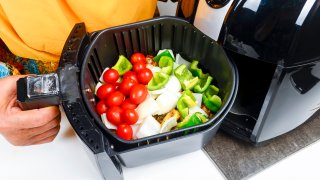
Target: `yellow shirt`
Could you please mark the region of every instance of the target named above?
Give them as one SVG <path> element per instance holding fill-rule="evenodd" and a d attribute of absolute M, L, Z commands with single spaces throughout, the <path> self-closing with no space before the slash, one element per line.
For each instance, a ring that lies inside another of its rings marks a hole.
<path fill-rule="evenodd" d="M 152 18 L 156 7 L 156 0 L 0 0 L 0 37 L 14 54 L 22 57 L 40 60 L 58 62 L 64 43 L 75 23 L 81 22 L 85 22 L 86 27 L 89 32 L 119 25 Z"/>

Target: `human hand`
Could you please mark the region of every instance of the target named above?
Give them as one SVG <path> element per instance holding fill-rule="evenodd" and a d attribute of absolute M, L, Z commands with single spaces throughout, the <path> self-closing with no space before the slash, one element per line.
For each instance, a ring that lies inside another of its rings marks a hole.
<path fill-rule="evenodd" d="M 10 76 L 5 78 L 0 79 L 0 86 L 2 89 L 0 95 L 0 133 L 12 144 L 18 146 L 24 146 L 28 145 L 41 144 L 51 142 L 55 138 L 58 133 L 60 126 L 61 114 L 58 107 L 54 106 L 43 108 L 24 111 L 21 110 L 16 101 L 16 83 L 18 79 L 25 76 Z"/>

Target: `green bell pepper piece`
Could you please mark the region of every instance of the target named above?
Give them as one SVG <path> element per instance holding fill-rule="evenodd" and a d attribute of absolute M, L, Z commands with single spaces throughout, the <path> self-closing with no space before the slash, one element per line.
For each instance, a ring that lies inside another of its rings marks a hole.
<path fill-rule="evenodd" d="M 170 77 L 168 74 L 161 72 L 158 72 L 154 73 L 154 74 L 152 78 L 149 82 L 147 86 L 148 90 L 156 90 L 160 89 L 166 85 L 169 80 L 169 76 Z"/>
<path fill-rule="evenodd" d="M 116 64 L 111 68 L 114 69 L 118 71 L 119 75 L 122 75 L 128 71 L 132 69 L 132 65 L 131 63 L 125 56 L 121 55 L 120 55 L 118 59 Z"/>
<path fill-rule="evenodd" d="M 208 97 L 212 97 L 210 96 L 217 95 L 219 92 L 219 88 L 218 88 L 214 85 L 210 85 L 205 92 L 205 95 Z"/>
<path fill-rule="evenodd" d="M 209 110 L 213 112 L 217 112 L 220 108 L 222 104 L 221 98 L 219 96 L 215 95 L 214 95 L 210 97 L 207 97 L 204 93 L 203 97 L 202 102 L 203 100 L 203 103 Z"/>
<path fill-rule="evenodd" d="M 188 69 L 186 65 L 182 64 L 181 65 L 177 67 L 174 71 L 174 74 L 178 79 L 181 85 L 184 90 L 190 90 L 194 88 L 199 82 L 199 78 L 197 77 L 193 77 L 191 72 Z"/>
<path fill-rule="evenodd" d="M 213 79 L 209 74 L 203 74 L 201 78 L 200 79 L 199 83 L 195 86 L 193 90 L 197 93 L 202 93 L 206 91 L 210 85 Z"/>
<path fill-rule="evenodd" d="M 193 60 L 191 64 L 190 65 L 190 70 L 192 74 L 192 75 L 197 77 L 202 78 L 203 74 L 202 70 L 199 68 L 198 67 L 199 61 Z"/>
<path fill-rule="evenodd" d="M 177 108 L 183 120 L 183 118 L 187 117 L 189 113 L 189 108 L 193 107 L 197 105 L 196 102 L 196 98 L 195 98 L 190 90 L 185 90 L 187 91 L 184 91 L 178 100 L 177 104 Z"/>
<path fill-rule="evenodd" d="M 161 72 L 163 72 L 169 75 L 171 75 L 173 70 L 174 62 L 172 58 L 167 56 L 162 56 L 159 61 L 159 64 L 158 62 L 160 69 L 161 67 Z"/>
<path fill-rule="evenodd" d="M 183 121 L 177 124 L 177 128 L 182 129 L 180 128 L 185 128 L 201 124 L 203 123 L 201 113 L 197 112 L 191 115 L 189 115 L 183 119 Z"/>
<path fill-rule="evenodd" d="M 173 62 L 174 61 L 174 57 L 172 57 L 171 53 L 168 51 L 170 50 L 166 50 L 164 51 L 158 55 L 153 58 L 155 60 L 153 61 L 159 62 L 159 61 L 161 57 L 166 56 L 172 58 Z"/>

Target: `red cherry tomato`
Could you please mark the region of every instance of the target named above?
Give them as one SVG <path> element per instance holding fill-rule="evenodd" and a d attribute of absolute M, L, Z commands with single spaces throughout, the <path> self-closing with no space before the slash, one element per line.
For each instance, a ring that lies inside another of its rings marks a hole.
<path fill-rule="evenodd" d="M 123 112 L 122 108 L 118 107 L 119 106 L 115 106 L 110 108 L 107 110 L 107 118 L 110 123 L 117 126 L 118 124 L 119 126 L 122 122 L 121 117 L 121 115 Z"/>
<path fill-rule="evenodd" d="M 130 61 L 132 64 L 136 64 L 138 62 L 146 63 L 146 57 L 141 53 L 137 53 L 139 52 L 135 53 L 131 56 Z"/>
<path fill-rule="evenodd" d="M 121 83 L 117 82 L 113 84 L 116 90 L 119 90 L 120 84 Z"/>
<path fill-rule="evenodd" d="M 111 84 L 103 84 L 103 85 L 99 87 L 97 91 L 97 95 L 100 99 L 104 99 L 108 97 L 107 96 L 111 94 L 111 93 L 116 91 L 115 86 L 114 86 Z"/>
<path fill-rule="evenodd" d="M 146 68 L 141 70 L 140 70 L 137 75 L 138 80 L 140 83 L 145 85 L 149 83 L 148 82 L 152 79 L 153 75 L 152 71 L 150 69 Z"/>
<path fill-rule="evenodd" d="M 147 96 L 148 92 L 147 88 L 144 85 L 140 84 L 136 84 L 131 88 L 130 93 L 130 101 L 135 104 L 139 104 L 145 100 Z"/>
<path fill-rule="evenodd" d="M 108 69 L 105 73 L 104 71 L 103 77 L 104 81 L 108 83 L 114 83 L 118 80 L 120 75 L 119 74 L 117 70 L 113 69 L 109 68 L 111 69 Z"/>
<path fill-rule="evenodd" d="M 138 82 L 137 76 L 135 72 L 131 71 L 127 71 L 123 76 L 123 79 L 131 79 L 135 81 L 136 82 Z"/>
<path fill-rule="evenodd" d="M 134 64 L 133 67 L 133 71 L 135 72 L 139 72 L 141 70 L 146 68 L 146 63 L 140 62 L 138 62 Z"/>
<path fill-rule="evenodd" d="M 138 121 L 139 117 L 137 112 L 133 109 L 128 109 L 124 110 L 121 117 L 122 117 L 123 122 L 129 125 L 133 125 L 134 124 Z"/>
<path fill-rule="evenodd" d="M 122 104 L 121 103 L 121 107 L 123 110 L 130 109 L 136 109 L 137 107 L 137 105 L 132 103 L 128 97 L 127 100 L 126 98 Z"/>
<path fill-rule="evenodd" d="M 138 83 L 131 79 L 124 79 L 120 84 L 119 89 L 125 96 L 128 95 L 129 95 L 131 87 L 135 84 Z"/>
<path fill-rule="evenodd" d="M 116 134 L 121 138 L 127 140 L 131 140 L 133 135 L 133 132 L 131 126 L 126 124 L 122 124 L 118 126 L 117 127 Z"/>
<path fill-rule="evenodd" d="M 100 115 L 107 112 L 107 106 L 103 100 L 99 101 L 96 105 L 96 110 L 99 115 Z"/>
<path fill-rule="evenodd" d="M 110 95 L 106 98 L 105 102 L 106 100 L 106 104 L 108 107 L 119 106 L 121 105 L 125 98 L 125 97 L 122 92 L 118 91 L 117 91 L 110 93 Z"/>

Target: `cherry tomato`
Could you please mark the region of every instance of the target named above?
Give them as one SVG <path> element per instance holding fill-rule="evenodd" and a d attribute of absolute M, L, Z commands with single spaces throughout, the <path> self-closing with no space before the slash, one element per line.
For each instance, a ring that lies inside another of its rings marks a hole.
<path fill-rule="evenodd" d="M 144 85 L 140 84 L 136 84 L 131 88 L 130 93 L 130 101 L 135 104 L 139 104 L 145 100 L 148 94 L 148 90 L 147 89 Z"/>
<path fill-rule="evenodd" d="M 104 84 L 98 88 L 97 92 L 97 96 L 101 99 L 106 99 L 108 95 L 112 94 L 111 93 L 116 91 L 115 86 L 114 86 L 111 84 Z"/>
<path fill-rule="evenodd" d="M 137 76 L 135 72 L 131 71 L 127 71 L 123 76 L 123 79 L 131 79 L 135 81 L 136 82 L 138 82 Z"/>
<path fill-rule="evenodd" d="M 123 113 L 123 109 L 117 106 L 113 106 L 115 107 L 112 107 L 107 110 L 107 115 L 106 113 L 108 121 L 114 125 L 116 125 L 116 126 L 121 124 L 122 123 L 121 114 Z"/>
<path fill-rule="evenodd" d="M 107 106 L 103 100 L 99 101 L 96 105 L 96 110 L 99 115 L 100 115 L 107 112 Z"/>
<path fill-rule="evenodd" d="M 117 127 L 116 134 L 121 138 L 127 140 L 131 140 L 133 135 L 133 132 L 131 126 L 126 124 L 122 124 L 118 126 Z"/>
<path fill-rule="evenodd" d="M 141 53 L 137 53 L 139 52 L 135 53 L 131 56 L 130 61 L 132 64 L 136 64 L 138 62 L 146 63 L 146 57 Z"/>
<path fill-rule="evenodd" d="M 135 72 L 139 72 L 141 70 L 146 68 L 146 63 L 140 62 L 138 62 L 134 64 L 133 67 L 133 71 Z"/>
<path fill-rule="evenodd" d="M 150 69 L 146 68 L 141 70 L 140 70 L 137 75 L 138 80 L 140 83 L 145 85 L 149 83 L 148 82 L 152 79 L 153 75 L 152 71 Z"/>
<path fill-rule="evenodd" d="M 128 97 L 127 100 L 126 98 L 122 104 L 121 103 L 121 107 L 123 110 L 130 109 L 136 109 L 137 107 L 137 105 L 132 103 Z"/>
<path fill-rule="evenodd" d="M 120 75 L 119 74 L 117 70 L 113 69 L 109 68 L 111 69 L 108 69 L 105 73 L 104 71 L 103 77 L 104 81 L 108 83 L 114 83 L 118 80 Z"/>
<path fill-rule="evenodd" d="M 121 83 L 117 82 L 112 84 L 114 85 L 114 86 L 116 90 L 119 90 L 120 84 Z"/>
<path fill-rule="evenodd" d="M 117 91 L 110 93 L 110 95 L 106 98 L 105 102 L 106 100 L 106 104 L 108 107 L 119 106 L 121 105 L 125 98 L 125 97 L 122 92 L 118 91 Z"/>
<path fill-rule="evenodd" d="M 129 125 L 133 125 L 134 124 L 138 121 L 139 117 L 137 112 L 133 109 L 127 109 L 125 110 L 124 110 L 121 116 L 122 117 L 122 121 L 127 124 Z"/>
<path fill-rule="evenodd" d="M 138 83 L 131 79 L 124 79 L 120 84 L 119 89 L 125 96 L 128 95 L 129 95 L 131 87 L 135 84 Z"/>

